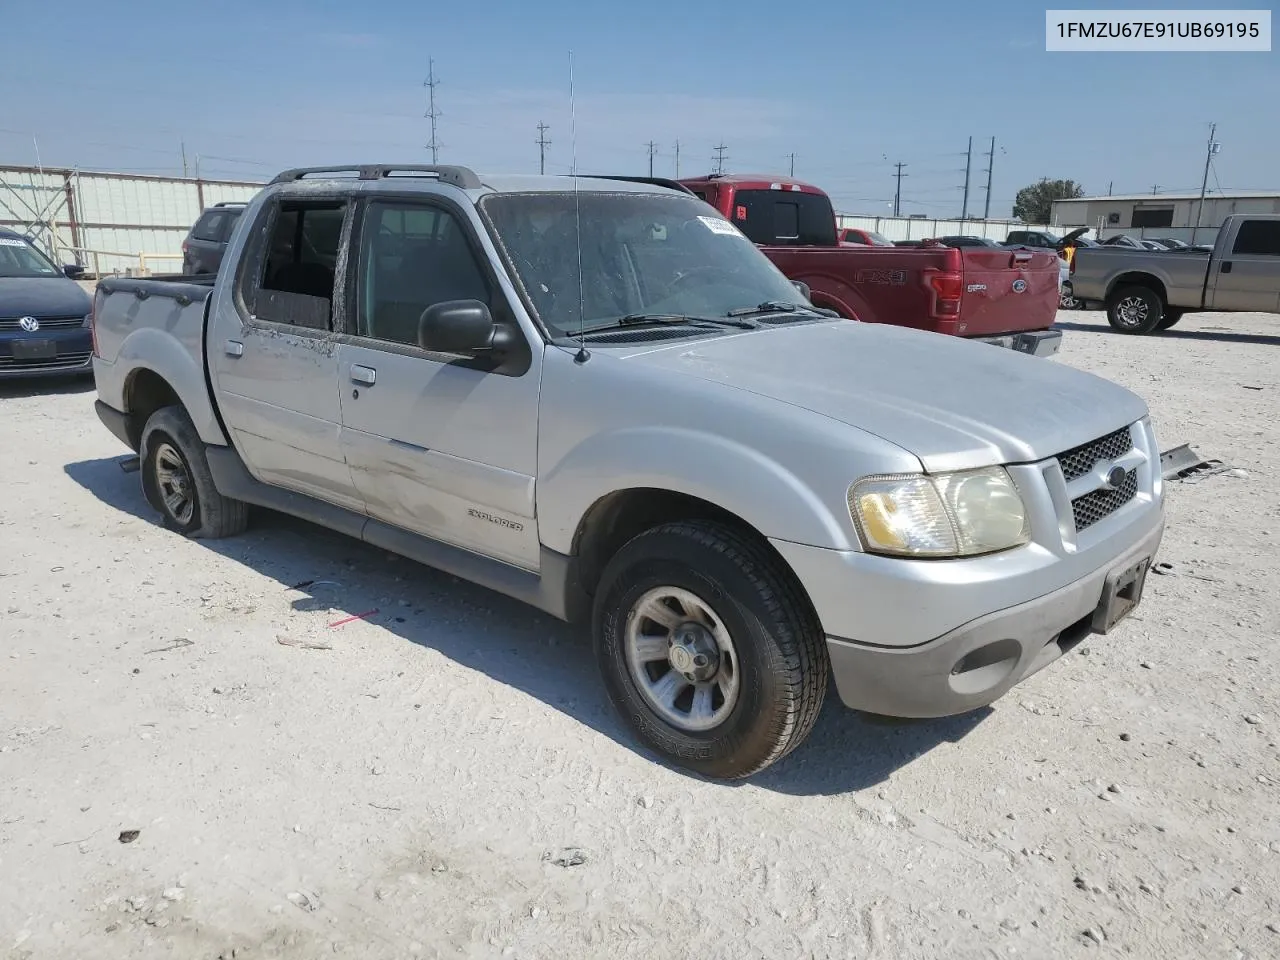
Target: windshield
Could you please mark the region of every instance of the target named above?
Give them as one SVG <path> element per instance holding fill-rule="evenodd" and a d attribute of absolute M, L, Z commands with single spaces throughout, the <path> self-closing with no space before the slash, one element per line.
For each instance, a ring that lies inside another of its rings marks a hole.
<path fill-rule="evenodd" d="M 62 276 L 61 272 L 42 254 L 25 240 L 0 236 L 0 278 L 29 278 Z"/>
<path fill-rule="evenodd" d="M 492 194 L 481 200 L 481 208 L 541 320 L 553 337 L 571 335 L 627 317 L 644 314 L 724 318 L 731 312 L 769 302 L 804 303 L 799 291 L 739 230 L 691 195 L 556 191 L 522 194 Z"/>
<path fill-rule="evenodd" d="M 877 232 L 867 231 L 866 234 L 867 239 L 871 245 L 884 246 L 894 246 L 893 242 Z"/>

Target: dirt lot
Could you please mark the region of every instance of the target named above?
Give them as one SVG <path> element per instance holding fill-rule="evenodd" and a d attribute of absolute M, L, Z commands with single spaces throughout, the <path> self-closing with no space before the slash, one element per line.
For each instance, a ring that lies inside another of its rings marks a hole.
<path fill-rule="evenodd" d="M 13 958 L 617 957 L 862 958 L 1274 957 L 1280 954 L 1280 677 L 1275 650 L 1280 630 L 1280 425 L 1280 317 L 1194 316 L 1161 337 L 1113 336 L 1096 313 L 1070 313 L 1061 360 L 1118 380 L 1148 398 L 1165 448 L 1184 442 L 1240 470 L 1169 488 L 1168 575 L 1150 577 L 1147 599 L 1125 630 L 1091 641 L 984 712 L 940 722 L 877 723 L 841 709 L 832 697 L 809 744 L 747 785 L 720 786 L 665 768 L 637 750 L 609 709 L 583 636 L 516 603 L 299 522 L 262 514 L 242 539 L 190 543 L 162 530 L 118 460 L 126 453 L 94 418 L 90 389 L 0 385 L 0 957 Z"/>

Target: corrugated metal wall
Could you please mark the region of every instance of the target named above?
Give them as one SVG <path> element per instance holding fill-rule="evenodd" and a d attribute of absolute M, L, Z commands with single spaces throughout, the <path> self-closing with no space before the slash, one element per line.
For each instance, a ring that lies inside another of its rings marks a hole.
<path fill-rule="evenodd" d="M 247 182 L 214 181 L 0 165 L 0 226 L 27 234 L 59 263 L 79 262 L 93 273 L 171 272 L 180 266 L 182 241 L 204 207 L 219 202 L 250 201 L 263 184 Z"/>
<path fill-rule="evenodd" d="M 986 237 L 999 241 L 1004 241 L 1012 230 L 1051 230 L 1059 233 L 1063 231 L 1039 225 L 1003 220 L 957 220 L 851 215 L 841 214 L 836 217 L 840 227 L 858 228 L 877 232 L 890 240 L 911 240 L 961 235 Z"/>

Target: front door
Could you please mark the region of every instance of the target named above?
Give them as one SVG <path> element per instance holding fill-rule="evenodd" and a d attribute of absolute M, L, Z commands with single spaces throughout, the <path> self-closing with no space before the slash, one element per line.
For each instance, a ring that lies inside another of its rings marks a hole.
<path fill-rule="evenodd" d="M 237 291 L 220 293 L 212 306 L 216 313 L 207 345 L 226 425 L 251 474 L 263 482 L 301 492 L 353 510 L 363 511 L 363 501 L 355 489 L 340 446 L 341 414 L 338 381 L 338 343 L 334 340 L 335 289 L 342 290 L 338 252 L 351 203 L 343 198 L 292 200 L 286 195 L 266 207 L 255 227 L 261 239 L 245 248 L 244 260 L 227 267 L 238 271 Z"/>
<path fill-rule="evenodd" d="M 371 200 L 360 210 L 353 244 L 352 269 L 356 271 L 349 334 L 339 354 L 344 451 L 370 517 L 531 570 L 537 569 L 539 551 L 534 506 L 541 354 L 536 348 L 526 369 L 499 373 L 418 348 L 418 319 L 431 304 L 472 298 L 488 304 L 495 318 L 510 314 L 466 210 L 439 198 Z"/>
<path fill-rule="evenodd" d="M 1280 220 L 1243 220 L 1231 244 L 1230 252 L 1224 251 L 1220 259 L 1212 264 L 1211 292 L 1206 308 L 1215 310 L 1271 313 L 1280 309 Z"/>

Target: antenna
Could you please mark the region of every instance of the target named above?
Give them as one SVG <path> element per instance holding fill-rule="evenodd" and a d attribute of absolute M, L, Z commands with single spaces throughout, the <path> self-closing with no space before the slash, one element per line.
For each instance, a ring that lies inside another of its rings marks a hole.
<path fill-rule="evenodd" d="M 428 91 L 428 98 L 429 102 L 428 109 L 424 116 L 430 120 L 431 138 L 427 148 L 431 151 L 433 164 L 438 163 L 437 119 L 441 115 L 436 109 L 434 91 L 439 82 L 434 76 L 434 60 L 429 58 L 428 80 L 424 81 L 424 86 Z"/>
<path fill-rule="evenodd" d="M 579 338 L 579 349 L 574 358 L 576 363 L 584 363 L 591 357 L 585 346 L 585 329 L 580 205 L 579 198 L 576 155 L 576 117 L 574 95 L 574 79 L 573 52 L 569 51 L 569 94 L 571 121 L 571 174 L 573 178 L 573 186 L 575 213 L 575 227 L 578 274 Z"/>

